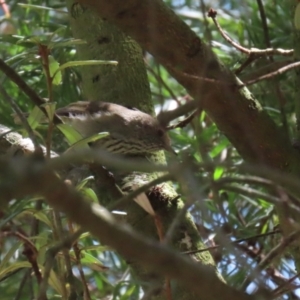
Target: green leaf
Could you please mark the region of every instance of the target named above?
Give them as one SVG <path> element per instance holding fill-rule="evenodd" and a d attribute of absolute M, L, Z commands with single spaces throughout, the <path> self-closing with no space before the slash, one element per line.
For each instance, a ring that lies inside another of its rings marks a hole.
<path fill-rule="evenodd" d="M 0 38 L 0 42 L 2 43 L 6 42 L 4 43 L 9 43 L 13 45 L 16 45 L 20 40 L 21 37 L 22 39 L 25 38 L 17 35 L 1 35 Z M 29 45 L 22 45 L 22 47 L 31 48 L 31 46 Z M 5 61 L 7 62 L 11 60 L 11 57 L 10 57 Z M 23 55 L 23 53 L 19 54 L 17 55 Z"/>
<path fill-rule="evenodd" d="M 215 168 L 213 176 L 213 179 L 216 180 L 220 179 L 224 172 L 224 168 L 220 166 L 219 166 Z"/>
<path fill-rule="evenodd" d="M 62 74 L 60 68 L 59 70 L 60 66 L 59 63 L 52 57 L 54 56 L 49 55 L 48 59 L 49 61 L 49 72 L 52 79 L 52 83 L 55 85 L 59 85 L 62 81 Z"/>
<path fill-rule="evenodd" d="M 40 124 L 43 119 L 45 119 L 45 115 L 44 114 L 39 107 L 35 106 L 31 112 L 30 113 L 27 120 L 31 128 L 34 129 Z"/>
<path fill-rule="evenodd" d="M 90 246 L 82 247 L 81 250 L 89 251 L 93 251 L 95 250 L 99 252 L 102 252 L 111 250 L 111 248 L 107 246 L 99 245 L 92 245 Z"/>
<path fill-rule="evenodd" d="M 66 138 L 70 146 L 77 142 L 81 140 L 82 140 L 82 138 L 81 134 L 77 131 L 71 126 L 67 124 L 58 124 L 57 127 L 64 135 Z"/>
<path fill-rule="evenodd" d="M 100 271 L 104 271 L 108 269 L 107 267 L 103 265 L 99 259 L 90 254 L 85 251 L 81 250 L 80 252 L 81 256 L 80 262 L 82 263 L 80 264 L 86 265 L 93 269 L 93 270 Z M 75 257 L 74 251 L 70 251 L 70 255 L 74 257 Z"/>
<path fill-rule="evenodd" d="M 38 10 L 53 11 L 65 14 L 67 14 L 67 12 L 63 10 L 56 9 L 44 6 L 35 5 L 23 3 L 18 3 L 18 5 L 25 8 Z"/>
<path fill-rule="evenodd" d="M 0 280 L 4 277 L 10 273 L 15 271 L 16 270 L 24 268 L 31 268 L 32 266 L 29 262 L 25 261 L 20 261 L 22 262 L 17 262 L 12 264 L 5 268 L 1 268 L 0 271 Z"/>
<path fill-rule="evenodd" d="M 90 199 L 94 202 L 99 203 L 98 197 L 97 196 L 95 192 L 90 188 L 83 188 L 82 190 L 82 194 L 86 197 Z"/>
<path fill-rule="evenodd" d="M 0 278 L 6 274 L 4 270 L 6 270 L 6 266 L 9 262 L 10 260 L 18 249 L 19 249 L 22 244 L 22 242 L 18 241 L 16 242 L 15 242 L 7 252 L 3 258 L 1 259 L 0 270 Z"/>
<path fill-rule="evenodd" d="M 64 64 L 60 66 L 57 70 L 57 72 L 61 71 L 66 68 L 71 67 L 85 66 L 90 65 L 114 65 L 114 66 L 118 64 L 118 62 L 117 61 L 113 61 L 97 60 L 85 60 L 81 61 L 71 61 Z"/>
<path fill-rule="evenodd" d="M 25 43 L 28 43 L 36 45 L 41 44 L 41 40 L 40 37 L 36 36 L 29 36 L 27 37 L 20 37 L 21 39 L 16 42 L 17 46 L 19 44 Z"/>
<path fill-rule="evenodd" d="M 49 49 L 55 49 L 53 48 L 63 47 L 79 45 L 87 44 L 88 43 L 84 40 L 78 39 L 74 39 L 72 38 L 67 40 L 55 42 L 50 42 L 48 46 Z"/>
<path fill-rule="evenodd" d="M 215 146 L 210 152 L 210 156 L 213 158 L 220 154 L 229 144 L 229 141 L 228 140 L 224 138 L 224 139 Z"/>
<path fill-rule="evenodd" d="M 5 225 L 7 225 L 5 224 L 11 220 L 21 212 L 19 211 L 15 211 L 17 212 L 11 213 L 9 214 L 8 217 L 2 220 L 1 219 L 0 225 L 0 229 Z"/>
<path fill-rule="evenodd" d="M 16 61 L 20 62 L 19 63 L 26 60 L 30 60 L 32 63 L 36 62 L 40 63 L 40 61 L 37 57 L 35 53 L 34 54 L 29 51 L 27 52 L 23 52 L 19 54 L 11 56 L 11 57 L 5 60 L 6 63 Z M 33 49 L 30 46 L 31 50 Z M 1 37 L 0 40 L 1 42 Z"/>
<path fill-rule="evenodd" d="M 88 143 L 93 142 L 94 142 L 109 135 L 109 133 L 105 132 L 96 134 L 86 138 L 82 138 L 81 134 L 71 126 L 68 124 L 59 124 L 57 126 L 62 133 L 63 133 L 67 140 L 70 146 L 70 148 L 65 152 L 67 152 L 74 149 L 74 148 L 79 149 L 88 149 Z"/>
<path fill-rule="evenodd" d="M 76 186 L 76 188 L 79 192 L 82 188 L 84 188 L 84 187 L 90 180 L 94 180 L 94 176 L 89 176 L 85 178 Z"/>
<path fill-rule="evenodd" d="M 202 111 L 200 116 L 200 120 L 202 123 L 205 119 L 206 115 L 205 111 Z"/>
<path fill-rule="evenodd" d="M 106 132 L 101 132 L 103 133 L 98 133 L 86 138 L 84 138 L 78 141 L 71 145 L 71 147 L 66 151 L 69 151 L 75 148 L 79 149 L 83 149 L 87 147 L 88 145 L 88 143 L 94 142 L 98 140 L 108 136 L 110 134 Z"/>
<path fill-rule="evenodd" d="M 48 118 L 52 121 L 55 113 L 56 107 L 56 102 L 50 102 L 46 103 L 40 106 L 43 107 L 44 107 L 47 113 Z"/>
<path fill-rule="evenodd" d="M 130 285 L 128 289 L 126 291 L 121 297 L 120 300 L 125 300 L 130 299 L 130 298 L 136 290 L 137 288 L 137 286 L 133 284 L 131 285 Z"/>
<path fill-rule="evenodd" d="M 20 217 L 25 214 L 27 214 L 31 215 L 37 219 L 44 223 L 51 228 L 52 228 L 52 224 L 50 220 L 46 214 L 43 211 L 34 209 L 32 208 L 30 208 L 25 210 L 18 216 Z"/>
<path fill-rule="evenodd" d="M 62 295 L 64 290 L 62 286 L 63 281 L 62 281 L 56 273 L 52 269 L 50 272 L 49 281 L 49 285 L 54 289 L 61 295 Z"/>
<path fill-rule="evenodd" d="M 50 36 L 48 40 L 49 41 L 47 45 L 48 49 L 53 49 L 53 45 L 60 42 L 55 41 L 51 41 L 56 37 L 59 36 L 63 36 L 65 34 L 67 27 L 65 26 L 61 26 L 53 32 Z"/>

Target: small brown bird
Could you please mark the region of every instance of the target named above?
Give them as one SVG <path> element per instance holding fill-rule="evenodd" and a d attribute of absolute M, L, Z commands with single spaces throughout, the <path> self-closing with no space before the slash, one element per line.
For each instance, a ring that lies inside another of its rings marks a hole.
<path fill-rule="evenodd" d="M 89 102 L 85 101 L 79 101 L 57 110 L 56 115 L 65 123 L 70 125 L 76 130 L 85 138 L 101 132 L 108 132 L 109 135 L 93 143 L 93 147 L 98 147 L 113 153 L 132 155 L 151 153 L 160 150 L 164 150 L 175 153 L 170 144 L 170 140 L 167 133 L 166 128 L 161 125 L 158 120 L 145 113 L 135 109 L 130 109 L 120 105 L 112 103 L 100 102 L 93 101 Z"/>

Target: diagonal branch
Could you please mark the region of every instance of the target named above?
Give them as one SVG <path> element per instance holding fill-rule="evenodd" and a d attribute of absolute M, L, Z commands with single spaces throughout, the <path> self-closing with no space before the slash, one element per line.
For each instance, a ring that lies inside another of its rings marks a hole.
<path fill-rule="evenodd" d="M 209 47 L 205 45 L 199 37 L 172 11 L 160 0 L 130 0 L 121 2 L 117 0 L 106 1 L 80 0 L 81 5 L 88 5 L 101 16 L 114 23 L 125 32 L 133 37 L 143 48 L 151 53 L 159 62 L 163 64 L 174 77 L 183 85 L 215 122 L 218 127 L 229 139 L 244 158 L 251 161 L 262 162 L 270 166 L 300 174 L 300 154 L 293 148 L 282 130 L 277 127 L 272 120 L 262 109 L 260 105 L 253 96 L 246 88 L 240 89 L 236 88 L 240 83 L 232 73 L 222 65 Z M 223 82 L 223 84 L 198 80 L 192 76 L 200 78 L 207 78 Z"/>
<path fill-rule="evenodd" d="M 20 77 L 18 73 L 14 70 L 1 59 L 0 60 L 0 70 L 13 82 L 29 97 L 32 102 L 42 110 L 46 117 L 48 116 L 48 115 L 44 107 L 42 105 L 46 102 L 29 86 L 28 86 L 26 82 Z M 61 122 L 59 118 L 55 115 L 53 120 L 55 124 L 60 124 Z"/>
<path fill-rule="evenodd" d="M 1 174 L 0 189 L 0 202 L 3 204 L 7 203 L 10 199 L 37 193 L 43 196 L 54 208 L 63 211 L 73 221 L 81 225 L 84 229 L 88 230 L 103 242 L 117 250 L 123 255 L 128 258 L 134 259 L 156 272 L 177 280 L 184 285 L 194 291 L 199 295 L 205 295 L 206 299 L 219 299 L 221 294 L 224 299 L 238 300 L 256 299 L 256 297 L 245 294 L 228 286 L 218 278 L 213 267 L 202 264 L 195 264 L 194 260 L 184 257 L 172 250 L 135 232 L 126 225 L 114 220 L 111 214 L 102 207 L 95 203 L 89 203 L 82 198 L 73 188 L 67 185 L 62 181 L 50 170 L 45 167 L 40 161 L 36 161 L 32 158 L 22 159 L 16 163 L 3 160 L 0 161 Z M 18 185 L 18 189 L 14 188 Z"/>

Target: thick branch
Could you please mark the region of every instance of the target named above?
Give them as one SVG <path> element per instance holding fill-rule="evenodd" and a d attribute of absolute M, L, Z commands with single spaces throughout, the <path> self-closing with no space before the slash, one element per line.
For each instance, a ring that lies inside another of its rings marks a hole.
<path fill-rule="evenodd" d="M 218 127 L 230 140 L 244 158 L 253 161 L 266 163 L 270 166 L 295 172 L 300 174 L 299 166 L 300 156 L 291 146 L 289 142 L 282 132 L 262 109 L 251 93 L 246 89 L 237 89 L 239 83 L 235 76 L 220 63 L 213 53 L 187 25 L 159 0 L 129 0 L 121 2 L 117 0 L 106 1 L 80 0 L 83 5 L 89 5 L 102 16 L 112 22 L 139 42 L 141 46 L 155 56 L 188 91 L 202 106 L 216 123 Z M 203 77 L 214 79 L 223 84 L 204 81 Z"/>
<path fill-rule="evenodd" d="M 145 266 L 168 277 L 175 279 L 194 291 L 203 299 L 228 299 L 232 300 L 255 299 L 255 297 L 244 294 L 229 287 L 219 279 L 215 272 L 214 267 L 201 264 L 195 264 L 194 260 L 185 257 L 156 242 L 150 240 L 134 232 L 126 225 L 114 220 L 111 214 L 96 204 L 92 204 L 84 201 L 78 193 L 71 187 L 65 184 L 50 170 L 46 168 L 42 163 L 31 158 L 27 159 L 22 158 L 10 162 L 3 160 L 0 161 L 1 174 L 0 187 L 0 200 L 2 204 L 6 204 L 10 199 L 38 193 L 46 198 L 50 205 L 66 213 L 72 220 L 91 232 L 105 244 L 115 248 L 120 253 L 126 257 L 135 259 Z M 18 185 L 18 189 L 14 188 Z"/>

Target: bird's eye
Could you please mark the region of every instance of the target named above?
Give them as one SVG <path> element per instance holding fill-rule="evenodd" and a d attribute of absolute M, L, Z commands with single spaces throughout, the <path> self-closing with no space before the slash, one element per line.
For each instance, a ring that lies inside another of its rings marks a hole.
<path fill-rule="evenodd" d="M 162 129 L 158 129 L 157 132 L 158 136 L 161 137 L 164 135 L 164 130 Z"/>

